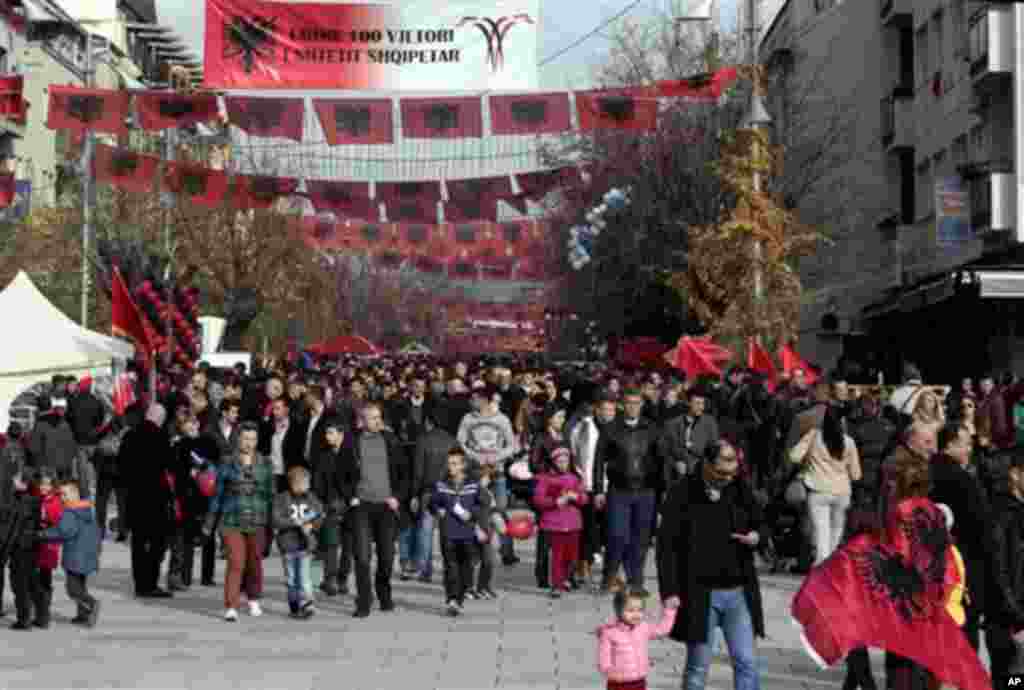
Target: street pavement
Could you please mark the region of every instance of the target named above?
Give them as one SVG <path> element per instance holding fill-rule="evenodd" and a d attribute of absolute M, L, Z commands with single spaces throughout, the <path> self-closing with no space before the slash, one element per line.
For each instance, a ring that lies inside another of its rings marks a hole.
<path fill-rule="evenodd" d="M 322 600 L 318 616 L 306 622 L 289 619 L 281 562 L 275 555 L 265 562 L 267 576 L 263 618 L 250 618 L 244 605 L 239 623 L 223 623 L 222 588 L 195 587 L 168 600 L 138 600 L 133 598 L 128 545 L 105 542 L 101 569 L 89 585 L 104 605 L 99 626 L 90 631 L 68 623 L 75 610 L 65 593 L 63 575 L 56 575 L 52 626 L 48 631 L 18 632 L 0 628 L 0 688 L 139 688 L 164 690 L 190 688 L 244 688 L 248 690 L 443 690 L 501 688 L 511 690 L 591 690 L 605 686 L 596 669 L 596 628 L 611 615 L 610 597 L 587 592 L 552 601 L 532 584 L 532 542 L 517 545 L 524 562 L 496 573 L 499 600 L 467 602 L 466 612 L 456 619 L 442 616 L 443 597 L 437 575 L 433 584 L 395 581 L 396 611 L 354 620 L 351 596 Z M 788 615 L 788 604 L 800 581 L 794 576 L 763 576 L 768 638 L 758 642 L 763 689 L 840 688 L 843 670 L 820 671 L 801 650 L 798 633 Z M 686 648 L 666 639 L 652 643 L 652 672 L 647 686 L 652 689 L 679 689 Z M 732 688 L 732 673 L 723 654 L 713 664 L 708 687 L 717 690 Z M 651 601 L 649 616 L 660 616 L 660 604 Z M 657 589 L 653 569 L 648 574 L 648 589 Z M 877 679 L 882 680 L 880 657 L 874 655 Z M 222 584 L 224 561 L 218 562 L 217 582 Z M 4 607 L 11 612 L 13 603 L 8 590 Z"/>

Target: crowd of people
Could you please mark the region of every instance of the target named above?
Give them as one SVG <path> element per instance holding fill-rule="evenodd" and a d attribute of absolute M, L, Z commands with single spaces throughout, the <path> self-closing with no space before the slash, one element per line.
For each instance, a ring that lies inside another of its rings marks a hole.
<path fill-rule="evenodd" d="M 600 667 L 612 689 L 642 688 L 648 668 L 646 642 L 664 634 L 687 646 L 684 688 L 704 688 L 717 628 L 725 635 L 738 690 L 759 688 L 755 638 L 765 635 L 758 566 L 804 574 L 825 562 L 853 536 L 874 528 L 903 497 L 893 490 L 901 468 L 924 463 L 929 500 L 947 507 L 965 568 L 964 633 L 976 651 L 984 629 L 995 679 L 1011 674 L 1024 615 L 1024 457 L 1015 451 L 1024 436 L 1024 386 L 987 377 L 947 389 L 926 385 L 911 366 L 891 397 L 849 384 L 840 372 L 809 385 L 801 370 L 779 383 L 738 368 L 719 380 L 689 381 L 658 371 L 622 372 L 603 364 L 507 367 L 491 361 L 384 360 L 334 362 L 305 368 L 177 372 L 154 398 L 114 417 L 90 390 L 89 381 L 60 380 L 36 401 L 40 418 L 27 432 L 11 424 L 0 462 L 1 554 L 10 567 L 19 631 L 46 627 L 61 542 L 69 596 L 78 604 L 77 624 L 96 625 L 100 605 L 86 589 L 104 539 L 130 540 L 135 596 L 164 599 L 197 583 L 214 588 L 218 552 L 226 559 L 223 620 L 236 623 L 244 600 L 249 616 L 262 616 L 264 561 L 277 545 L 293 618 L 315 616 L 317 598 L 349 594 L 353 574 L 356 618 L 395 609 L 391 583 L 397 554 L 399 580 L 433 581 L 435 532 L 443 566 L 443 613 L 458 617 L 469 600 L 498 597 L 497 569 L 517 567 L 523 523 L 536 530 L 535 584 L 554 599 L 590 587 L 614 594 L 615 618 L 598 631 Z M 891 654 L 885 665 L 889 688 L 922 690 L 935 680 L 914 661 Z M 645 566 L 653 549 L 665 613 L 659 624 L 644 624 Z M 847 690 L 876 688 L 866 649 L 848 655 Z M 117 500 L 117 523 L 107 519 L 112 494 Z M 312 582 L 313 561 L 322 562 L 322 581 Z"/>

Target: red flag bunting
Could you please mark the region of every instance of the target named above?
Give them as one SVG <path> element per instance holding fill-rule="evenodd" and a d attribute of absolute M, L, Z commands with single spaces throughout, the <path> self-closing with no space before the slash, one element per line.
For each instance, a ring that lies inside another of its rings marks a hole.
<path fill-rule="evenodd" d="M 477 97 L 458 97 L 456 98 L 404 98 L 400 101 L 403 137 L 414 139 L 461 138 L 480 138 L 483 134 L 483 127 L 481 99 Z"/>
<path fill-rule="evenodd" d="M 323 180 L 306 180 L 307 194 L 317 212 L 331 212 L 341 217 L 374 221 L 379 220 L 380 212 L 378 203 L 370 198 L 369 182 L 339 182 Z"/>
<path fill-rule="evenodd" d="M 217 96 L 213 94 L 182 94 L 171 91 L 143 91 L 135 94 L 135 105 L 139 121 L 139 127 L 147 131 L 163 130 L 218 119 L 219 113 Z"/>
<path fill-rule="evenodd" d="M 23 75 L 5 75 L 0 78 L 0 115 L 16 121 L 22 121 L 26 112 L 23 90 L 24 79 Z"/>
<path fill-rule="evenodd" d="M 766 379 L 767 389 L 771 392 L 775 391 L 777 379 L 777 374 L 774 363 L 769 353 L 754 339 L 751 337 L 748 341 L 748 358 L 747 367 L 753 371 L 764 375 Z"/>
<path fill-rule="evenodd" d="M 388 220 L 392 222 L 407 222 L 436 224 L 438 220 L 438 211 L 437 204 L 441 198 L 441 190 L 439 182 L 385 182 L 376 184 L 376 199 L 385 204 Z"/>
<path fill-rule="evenodd" d="M 738 80 L 738 71 L 736 67 L 722 68 L 711 74 L 704 74 L 681 80 L 661 81 L 657 83 L 658 96 L 666 97 L 678 97 L 699 100 L 714 101 L 721 97 L 724 92 Z"/>
<path fill-rule="evenodd" d="M 152 351 L 152 347 L 147 329 L 144 324 L 143 318 L 124 281 L 119 269 L 115 266 L 113 273 L 111 302 L 112 308 L 112 331 L 114 335 L 127 338 L 133 340 L 136 346 L 148 359 Z"/>
<path fill-rule="evenodd" d="M 170 162 L 165 164 L 165 183 L 170 190 L 187 198 L 189 202 L 205 206 L 218 206 L 223 202 L 228 192 L 228 178 L 224 172 L 190 164 Z"/>
<path fill-rule="evenodd" d="M 636 131 L 656 130 L 658 110 L 657 94 L 647 89 L 622 89 L 582 92 L 576 94 L 576 101 L 580 130 L 587 131 L 602 129 L 614 129 Z"/>
<path fill-rule="evenodd" d="M 689 379 L 696 379 L 703 375 L 721 376 L 721 365 L 732 357 L 731 352 L 715 344 L 708 339 L 683 336 L 679 341 L 676 348 L 665 354 L 665 358 L 672 366 L 685 372 Z"/>
<path fill-rule="evenodd" d="M 513 199 L 511 179 L 508 175 L 491 177 L 446 181 L 449 201 L 445 205 L 445 221 L 450 222 L 465 222 L 479 220 L 496 220 L 497 216 L 498 201 L 502 199 Z"/>
<path fill-rule="evenodd" d="M 817 381 L 818 377 L 813 368 L 804 360 L 797 353 L 790 345 L 785 345 L 781 350 L 779 354 L 783 369 L 783 373 L 788 377 L 792 377 L 794 371 L 798 369 L 803 371 L 804 375 L 804 380 L 808 385 L 812 385 Z"/>
<path fill-rule="evenodd" d="M 565 132 L 571 129 L 571 107 L 568 93 L 544 93 L 540 94 L 491 96 L 489 100 L 493 135 L 513 135 L 555 133 Z"/>
<path fill-rule="evenodd" d="M 159 166 L 159 159 L 153 156 L 142 155 L 130 150 L 115 148 L 96 142 L 92 162 L 92 171 L 95 178 L 123 190 L 136 193 L 147 193 L 153 190 Z"/>
<path fill-rule="evenodd" d="M 232 201 L 240 208 L 268 209 L 281 197 L 293 194 L 298 189 L 298 179 L 268 176 L 238 175 L 234 178 Z"/>
<path fill-rule="evenodd" d="M 903 500 L 889 514 L 885 530 L 853 537 L 808 574 L 792 603 L 792 615 L 803 628 L 802 639 L 809 654 L 822 666 L 834 665 L 857 647 L 878 647 L 916 662 L 932 673 L 942 685 L 967 690 L 989 690 L 993 682 L 963 633 L 945 608 L 952 588 L 960 583 L 944 516 L 935 504 L 923 497 Z"/>
<path fill-rule="evenodd" d="M 127 136 L 128 132 L 126 121 L 130 112 L 130 93 L 126 91 L 116 91 L 101 89 L 87 89 L 70 86 L 50 85 L 47 125 L 51 129 L 81 131 L 90 130 L 104 132 L 120 136 Z"/>
<path fill-rule="evenodd" d="M 327 100 L 313 99 L 314 107 L 328 143 L 332 145 L 367 144 L 392 144 L 394 140 L 392 101 L 388 99 L 359 99 Z"/>
<path fill-rule="evenodd" d="M 225 101 L 229 122 L 252 136 L 285 138 L 299 142 L 303 140 L 304 111 L 304 100 L 300 98 L 261 98 L 228 96 Z"/>

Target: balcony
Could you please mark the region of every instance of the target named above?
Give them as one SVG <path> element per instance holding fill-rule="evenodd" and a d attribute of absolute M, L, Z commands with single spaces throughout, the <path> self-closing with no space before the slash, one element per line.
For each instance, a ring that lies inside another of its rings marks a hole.
<path fill-rule="evenodd" d="M 1002 158 L 984 161 L 973 161 L 959 170 L 969 185 L 971 224 L 976 233 L 994 232 L 1011 230 L 1015 225 L 1015 176 L 1011 160 Z"/>
<path fill-rule="evenodd" d="M 971 77 L 976 86 L 989 82 L 1003 82 L 999 77 L 1008 77 L 1012 74 L 1014 59 L 1014 41 L 1013 6 L 990 3 L 981 7 L 971 15 L 968 24 L 968 58 Z"/>
<path fill-rule="evenodd" d="M 911 27 L 913 22 L 913 0 L 880 0 L 880 13 L 882 22 L 884 26 L 905 27 Z"/>
<path fill-rule="evenodd" d="M 913 91 L 908 87 L 900 86 L 893 89 L 891 93 L 881 100 L 882 143 L 887 152 L 896 152 L 914 148 L 914 128 Z"/>

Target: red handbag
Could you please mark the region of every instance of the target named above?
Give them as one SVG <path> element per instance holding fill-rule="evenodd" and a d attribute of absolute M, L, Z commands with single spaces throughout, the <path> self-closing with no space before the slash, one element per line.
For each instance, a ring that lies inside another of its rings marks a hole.
<path fill-rule="evenodd" d="M 519 540 L 525 540 L 529 539 L 534 535 L 535 529 L 535 524 L 531 515 L 519 515 L 509 519 L 506 526 L 506 533 L 514 539 Z"/>
<path fill-rule="evenodd" d="M 210 469 L 197 474 L 196 481 L 200 492 L 204 497 L 211 498 L 216 495 L 217 477 L 216 470 Z"/>

